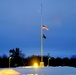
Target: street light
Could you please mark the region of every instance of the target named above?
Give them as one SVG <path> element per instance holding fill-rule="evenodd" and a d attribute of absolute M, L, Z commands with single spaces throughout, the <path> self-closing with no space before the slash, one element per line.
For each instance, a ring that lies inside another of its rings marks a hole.
<path fill-rule="evenodd" d="M 9 57 L 9 69 L 10 67 L 10 62 L 12 57 Z"/>
<path fill-rule="evenodd" d="M 52 58 L 48 58 L 48 67 L 49 65 L 49 60 Z"/>
<path fill-rule="evenodd" d="M 35 69 L 36 68 L 38 68 L 38 63 L 36 61 L 34 64 Z"/>

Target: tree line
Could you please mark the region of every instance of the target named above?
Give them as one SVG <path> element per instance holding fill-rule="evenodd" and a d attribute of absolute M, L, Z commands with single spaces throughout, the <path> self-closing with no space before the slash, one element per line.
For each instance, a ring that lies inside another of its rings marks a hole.
<path fill-rule="evenodd" d="M 10 62 L 10 67 L 14 67 L 25 66 L 31 66 L 35 63 L 33 62 L 37 62 L 39 66 L 41 60 L 41 56 L 32 55 L 32 56 L 25 57 L 25 54 L 21 52 L 23 51 L 18 48 L 14 49 L 13 49 L 9 50 L 9 57 L 5 54 L 2 55 L 4 56 L 0 56 L 0 68 L 8 68 L 9 66 L 9 60 Z M 44 65 L 47 66 L 47 65 L 52 66 L 69 66 L 76 67 L 76 55 L 75 55 L 70 58 L 67 57 L 63 58 L 58 57 L 56 58 L 52 57 L 47 55 L 48 56 L 43 56 Z"/>

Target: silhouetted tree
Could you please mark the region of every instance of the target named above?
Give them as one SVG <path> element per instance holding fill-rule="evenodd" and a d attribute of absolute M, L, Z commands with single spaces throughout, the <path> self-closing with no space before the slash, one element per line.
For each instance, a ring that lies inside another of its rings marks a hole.
<path fill-rule="evenodd" d="M 10 56 L 9 57 L 7 56 L 8 55 L 4 54 L 1 56 L 0 57 L 0 66 L 1 68 L 8 67 L 9 67 L 9 58 L 10 57 L 13 57 L 10 59 L 11 65 L 10 63 L 11 67 L 22 66 L 31 66 L 35 63 L 33 62 L 38 62 L 36 63 L 40 64 L 41 58 L 41 56 L 37 56 L 35 55 L 29 56 L 25 58 L 25 54 L 24 54 L 21 52 L 23 51 L 18 48 L 14 48 L 16 49 L 11 49 L 9 50 Z M 59 57 L 56 58 L 52 57 L 51 58 L 49 57 L 51 56 L 46 55 L 48 56 L 43 56 L 43 61 L 45 66 L 47 66 L 48 64 L 48 58 L 49 58 L 51 59 L 49 61 L 49 65 L 51 66 L 71 66 L 76 67 L 76 55 L 73 55 L 70 59 L 68 58 L 67 57 L 62 59 Z"/>
<path fill-rule="evenodd" d="M 4 68 L 2 67 L 8 67 L 8 59 L 7 55 L 3 54 L 3 56 L 0 56 L 0 67 Z"/>
<path fill-rule="evenodd" d="M 59 57 L 58 56 L 55 60 L 56 64 L 56 66 L 61 66 L 62 64 L 62 59 Z"/>
<path fill-rule="evenodd" d="M 10 57 L 12 57 L 11 60 L 11 66 L 14 66 L 12 67 L 17 66 L 23 66 L 24 65 L 23 61 L 24 55 L 20 49 L 18 48 L 14 49 L 9 50 L 10 54 Z"/>
<path fill-rule="evenodd" d="M 56 61 L 54 57 L 50 57 L 52 58 L 48 61 L 50 61 L 49 65 L 52 66 L 56 66 Z"/>
<path fill-rule="evenodd" d="M 44 65 L 47 66 L 48 64 L 48 58 L 50 57 L 46 56 L 43 56 Z"/>
<path fill-rule="evenodd" d="M 69 58 L 65 57 L 67 58 L 63 58 L 63 66 L 69 66 L 70 62 Z"/>
<path fill-rule="evenodd" d="M 76 55 L 73 55 L 70 60 L 70 65 L 76 67 Z"/>

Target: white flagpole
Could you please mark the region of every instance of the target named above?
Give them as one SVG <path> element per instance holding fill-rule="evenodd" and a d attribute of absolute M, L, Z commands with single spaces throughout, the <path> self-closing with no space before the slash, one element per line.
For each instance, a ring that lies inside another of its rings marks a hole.
<path fill-rule="evenodd" d="M 43 62 L 43 40 L 42 36 L 43 32 L 42 27 L 42 3 L 41 5 L 41 62 Z"/>

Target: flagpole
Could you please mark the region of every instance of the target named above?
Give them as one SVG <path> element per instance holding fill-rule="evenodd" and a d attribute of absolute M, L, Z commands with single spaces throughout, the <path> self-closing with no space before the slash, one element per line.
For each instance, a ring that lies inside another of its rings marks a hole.
<path fill-rule="evenodd" d="M 43 62 L 43 40 L 42 36 L 43 32 L 42 27 L 42 3 L 41 5 L 41 62 Z"/>
<path fill-rule="evenodd" d="M 41 6 L 41 59 L 40 66 L 44 67 L 43 56 L 43 38 L 47 38 L 46 37 L 43 33 L 43 29 L 48 30 L 48 28 L 46 26 L 42 25 L 42 3 Z M 42 36 L 43 36 L 43 37 L 42 38 Z"/>

